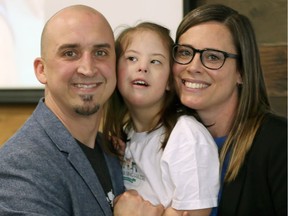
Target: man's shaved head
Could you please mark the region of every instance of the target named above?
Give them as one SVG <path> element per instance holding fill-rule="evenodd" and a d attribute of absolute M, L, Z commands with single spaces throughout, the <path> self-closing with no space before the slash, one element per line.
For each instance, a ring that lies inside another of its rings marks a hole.
<path fill-rule="evenodd" d="M 106 102 L 115 88 L 116 82 L 116 61 L 114 35 L 110 25 L 104 16 L 92 7 L 81 5 L 74 5 L 65 8 L 59 11 L 48 20 L 43 29 L 41 40 L 41 58 L 37 58 L 34 62 L 34 69 L 37 77 L 40 82 L 45 85 L 45 102 L 50 108 L 54 106 L 54 109 L 61 110 L 61 116 L 64 109 L 66 113 L 88 116 L 94 115 Z"/>
<path fill-rule="evenodd" d="M 51 36 L 50 34 L 54 32 L 57 27 L 55 29 L 55 25 L 59 25 L 62 21 L 62 24 L 67 25 L 67 24 L 72 21 L 70 19 L 81 14 L 88 16 L 94 17 L 93 21 L 94 20 L 97 19 L 99 24 L 100 23 L 101 23 L 108 26 L 111 30 L 113 36 L 113 32 L 110 26 L 110 25 L 106 19 L 100 12 L 93 8 L 85 5 L 73 5 L 65 8 L 59 11 L 50 18 L 46 23 L 43 29 L 41 37 L 41 58 L 45 58 L 46 49 L 49 44 L 49 40 Z"/>

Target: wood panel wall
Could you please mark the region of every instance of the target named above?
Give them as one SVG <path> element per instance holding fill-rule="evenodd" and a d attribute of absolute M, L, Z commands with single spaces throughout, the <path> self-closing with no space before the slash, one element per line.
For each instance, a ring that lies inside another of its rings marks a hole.
<path fill-rule="evenodd" d="M 36 106 L 36 104 L 1 104 L 0 107 L 0 146 L 11 136 L 16 132 L 32 113 Z"/>
<path fill-rule="evenodd" d="M 239 1 L 231 0 L 196 0 L 195 6 L 199 6 L 205 4 L 209 4 L 220 3 L 232 7 L 250 19 L 255 30 L 256 36 L 258 42 L 262 66 L 263 66 L 264 75 L 269 97 L 273 110 L 278 114 L 287 117 L 287 0 L 243 0 Z"/>
<path fill-rule="evenodd" d="M 269 44 L 271 45 L 263 45 L 259 47 L 260 52 L 261 62 L 263 69 L 265 81 L 270 101 L 273 110 L 278 114 L 283 116 L 287 116 L 287 45 Z"/>

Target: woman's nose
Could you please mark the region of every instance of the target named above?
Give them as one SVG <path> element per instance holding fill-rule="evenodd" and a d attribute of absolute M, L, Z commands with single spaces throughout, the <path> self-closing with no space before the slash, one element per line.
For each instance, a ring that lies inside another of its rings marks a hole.
<path fill-rule="evenodd" d="M 203 64 L 202 65 L 201 57 L 200 53 L 196 53 L 192 60 L 187 66 L 189 68 L 197 69 L 202 68 Z"/>

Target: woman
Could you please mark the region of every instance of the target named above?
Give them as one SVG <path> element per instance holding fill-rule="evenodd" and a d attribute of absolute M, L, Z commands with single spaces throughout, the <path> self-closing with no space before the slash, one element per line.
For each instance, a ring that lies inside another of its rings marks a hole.
<path fill-rule="evenodd" d="M 218 215 L 248 216 L 261 215 L 287 215 L 287 209 L 287 120 L 273 114 L 268 100 L 255 34 L 251 24 L 247 18 L 227 6 L 207 4 L 197 8 L 184 17 L 177 30 L 175 44 L 173 48 L 173 57 L 175 62 L 173 69 L 177 91 L 181 101 L 186 106 L 195 110 L 200 120 L 208 129 L 214 138 L 219 148 L 221 168 L 221 186 L 219 197 Z M 216 207 L 212 214 L 217 215 Z"/>

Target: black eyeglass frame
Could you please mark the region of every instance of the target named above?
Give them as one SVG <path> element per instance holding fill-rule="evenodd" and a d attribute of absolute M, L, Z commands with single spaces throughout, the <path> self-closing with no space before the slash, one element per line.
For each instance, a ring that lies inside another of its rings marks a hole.
<path fill-rule="evenodd" d="M 200 53 L 200 59 L 203 66 L 209 69 L 213 70 L 217 70 L 223 67 L 227 58 L 231 58 L 238 59 L 239 57 L 239 55 L 238 54 L 234 54 L 226 52 L 221 50 L 213 49 L 204 49 L 202 50 L 193 48 L 192 46 L 178 44 L 174 44 L 172 50 L 172 54 L 173 60 L 177 63 L 182 65 L 186 65 L 190 63 L 191 63 L 194 58 L 196 54 L 196 53 Z M 201 54 L 206 51 L 214 51 L 222 53 L 224 55 L 224 59 L 222 65 L 217 68 L 212 68 L 208 67 L 204 64 L 202 59 L 203 55 Z M 178 46 L 185 47 L 193 50 L 193 55 L 190 60 L 186 63 L 182 63 L 177 61 L 175 57 L 175 50 Z"/>

